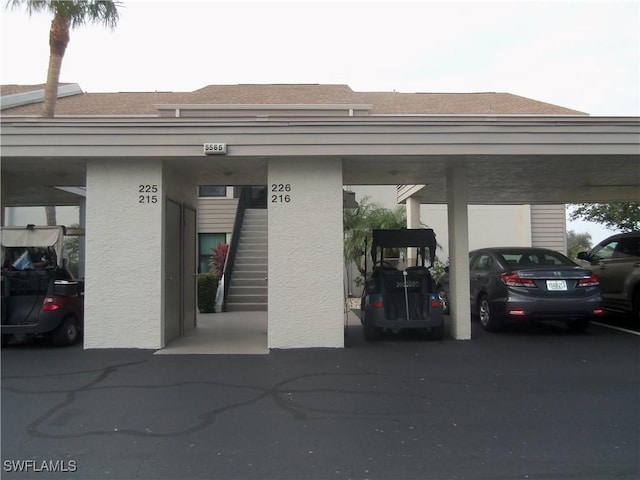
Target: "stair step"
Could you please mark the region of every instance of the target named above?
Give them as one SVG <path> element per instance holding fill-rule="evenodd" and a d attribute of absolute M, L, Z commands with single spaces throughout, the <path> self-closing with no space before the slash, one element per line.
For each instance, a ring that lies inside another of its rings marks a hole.
<path fill-rule="evenodd" d="M 266 285 L 254 286 L 248 286 L 236 285 L 234 282 L 229 288 L 228 296 L 253 295 L 266 295 L 268 291 L 268 287 Z"/>
<path fill-rule="evenodd" d="M 235 264 L 235 268 L 242 265 L 246 266 L 247 265 L 254 265 L 267 266 L 267 260 L 265 257 L 259 258 L 261 257 L 237 257 Z"/>
<path fill-rule="evenodd" d="M 264 280 L 267 278 L 267 268 L 266 264 L 263 269 L 259 269 L 254 267 L 250 269 L 240 268 L 238 268 L 237 264 L 231 276 L 239 279 L 256 278 Z"/>
<path fill-rule="evenodd" d="M 250 257 L 254 257 L 254 256 L 266 258 L 268 251 L 266 248 L 259 248 L 251 247 L 253 248 L 243 247 L 245 248 L 238 249 L 236 253 L 236 258 L 240 258 L 245 256 Z"/>
<path fill-rule="evenodd" d="M 266 272 L 268 268 L 267 261 L 266 263 L 264 260 L 259 263 L 257 262 L 252 263 L 250 262 L 236 262 L 235 267 L 234 265 L 234 270 L 239 271 L 245 272 L 249 271 Z"/>
<path fill-rule="evenodd" d="M 268 240 L 265 236 L 265 238 L 241 237 L 239 240 L 239 248 L 240 246 L 249 245 L 261 245 L 265 247 L 265 249 L 268 245 Z"/>
<path fill-rule="evenodd" d="M 244 268 L 240 268 L 236 267 L 234 274 L 234 278 L 242 279 L 247 280 L 245 279 L 252 278 L 258 280 L 266 281 L 265 278 L 267 278 L 267 266 L 261 270 L 254 268 L 250 269 Z M 236 277 L 235 273 L 239 274 Z"/>
<path fill-rule="evenodd" d="M 267 311 L 267 303 L 245 303 L 241 304 L 227 303 L 225 306 L 226 311 L 232 312 L 253 311 Z"/>
<path fill-rule="evenodd" d="M 267 286 L 267 282 L 264 277 L 259 277 L 233 278 L 230 288 L 238 287 L 251 288 L 249 287 L 263 288 Z"/>
<path fill-rule="evenodd" d="M 245 273 L 254 272 L 260 272 L 260 275 L 266 276 L 266 272 L 268 271 L 268 267 L 266 263 L 259 264 L 257 263 L 245 263 L 237 264 L 237 262 L 235 266 L 233 271 Z"/>
<path fill-rule="evenodd" d="M 245 213 L 244 221 L 239 236 L 234 268 L 230 282 L 225 308 L 228 311 L 267 311 L 268 295 L 268 284 L 267 280 L 268 266 L 268 213 L 266 209 L 247 209 Z"/>
<path fill-rule="evenodd" d="M 255 231 L 257 232 L 253 232 L 245 233 L 247 232 L 242 232 L 240 238 L 240 243 L 247 240 L 256 241 L 261 239 L 262 243 L 267 243 L 268 239 L 268 235 L 267 232 L 259 232 Z"/>
<path fill-rule="evenodd" d="M 227 303 L 241 304 L 263 303 L 267 304 L 267 295 L 259 295 L 255 294 L 251 295 L 236 295 L 228 294 L 227 299 Z"/>

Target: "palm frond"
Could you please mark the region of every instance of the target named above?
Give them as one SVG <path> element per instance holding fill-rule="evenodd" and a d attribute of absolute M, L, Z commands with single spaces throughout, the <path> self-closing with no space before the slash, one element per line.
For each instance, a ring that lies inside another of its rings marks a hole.
<path fill-rule="evenodd" d="M 70 28 L 75 28 L 86 25 L 88 23 L 101 24 L 112 29 L 117 25 L 119 18 L 118 8 L 122 6 L 122 2 L 118 1 L 104 0 L 7 0 L 5 7 L 7 9 L 16 9 L 23 8 L 30 15 L 38 13 L 46 12 L 67 20 Z"/>

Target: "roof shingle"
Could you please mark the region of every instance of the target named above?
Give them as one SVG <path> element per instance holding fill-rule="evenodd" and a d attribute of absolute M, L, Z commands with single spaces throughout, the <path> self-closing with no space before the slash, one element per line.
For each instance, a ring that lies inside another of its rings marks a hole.
<path fill-rule="evenodd" d="M 342 104 L 346 105 L 363 104 L 373 105 L 370 114 L 530 114 L 563 115 L 587 115 L 582 112 L 507 93 L 410 93 L 388 92 L 355 92 L 348 85 L 332 84 L 241 84 L 237 85 L 210 85 L 191 92 L 144 92 L 88 93 L 59 98 L 56 105 L 56 116 L 71 115 L 160 115 L 154 105 L 170 104 L 199 105 L 265 105 L 290 104 L 301 105 Z M 2 115 L 40 115 L 41 104 L 37 103 L 3 109 Z M 0 89 L 2 96 L 42 89 L 44 85 L 2 85 Z"/>

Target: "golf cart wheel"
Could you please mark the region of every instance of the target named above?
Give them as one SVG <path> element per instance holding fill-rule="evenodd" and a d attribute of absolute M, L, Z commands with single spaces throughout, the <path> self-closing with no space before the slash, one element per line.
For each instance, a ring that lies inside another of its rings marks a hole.
<path fill-rule="evenodd" d="M 380 338 L 382 331 L 382 329 L 373 325 L 369 322 L 365 320 L 363 327 L 365 340 L 370 341 L 374 341 Z"/>
<path fill-rule="evenodd" d="M 52 343 L 57 346 L 67 346 L 75 344 L 78 340 L 80 335 L 78 323 L 74 317 L 68 316 L 63 319 L 63 320 L 53 332 L 51 338 Z"/>
<path fill-rule="evenodd" d="M 431 329 L 430 334 L 431 338 L 435 340 L 443 340 L 444 338 L 444 329 L 445 331 L 444 325 L 444 321 L 442 324 L 438 326 Z"/>
<path fill-rule="evenodd" d="M 485 294 L 480 297 L 478 304 L 478 315 L 480 323 L 483 328 L 488 331 L 496 331 L 500 329 L 502 325 L 499 319 L 492 315 L 490 304 Z"/>

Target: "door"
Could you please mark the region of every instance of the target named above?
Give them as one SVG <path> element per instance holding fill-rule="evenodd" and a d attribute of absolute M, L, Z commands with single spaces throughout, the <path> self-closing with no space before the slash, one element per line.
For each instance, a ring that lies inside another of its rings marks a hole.
<path fill-rule="evenodd" d="M 605 281 L 601 280 L 601 285 L 606 282 L 607 291 L 620 296 L 623 301 L 627 298 L 631 298 L 627 289 L 629 288 L 630 280 L 634 276 L 634 271 L 640 269 L 640 237 L 636 236 L 628 236 L 630 237 L 620 238 L 613 256 L 610 260 L 604 262 L 606 273 Z"/>
<path fill-rule="evenodd" d="M 164 251 L 165 271 L 165 330 L 164 328 L 165 337 L 164 341 L 165 345 L 170 341 L 181 335 L 181 319 L 182 307 L 181 303 L 182 291 L 182 255 L 180 254 L 182 247 L 181 243 L 182 235 L 182 205 L 168 199 L 166 200 L 165 231 L 165 247 Z"/>
<path fill-rule="evenodd" d="M 494 261 L 490 254 L 484 252 L 479 254 L 471 261 L 470 268 L 470 274 L 469 278 L 470 282 L 470 299 L 472 311 L 473 313 L 478 304 L 478 298 L 482 292 L 489 294 L 490 290 L 492 275 L 491 273 L 494 265 Z"/>
<path fill-rule="evenodd" d="M 599 277 L 600 281 L 601 292 L 605 296 L 621 292 L 623 285 L 616 285 L 615 277 L 618 269 L 616 264 L 615 253 L 619 242 L 617 239 L 600 244 L 594 248 L 590 255 L 591 270 Z"/>
<path fill-rule="evenodd" d="M 183 316 L 182 335 L 192 330 L 196 327 L 196 288 L 197 274 L 196 239 L 196 210 L 187 206 L 183 208 L 184 225 L 182 242 L 183 248 Z"/>

